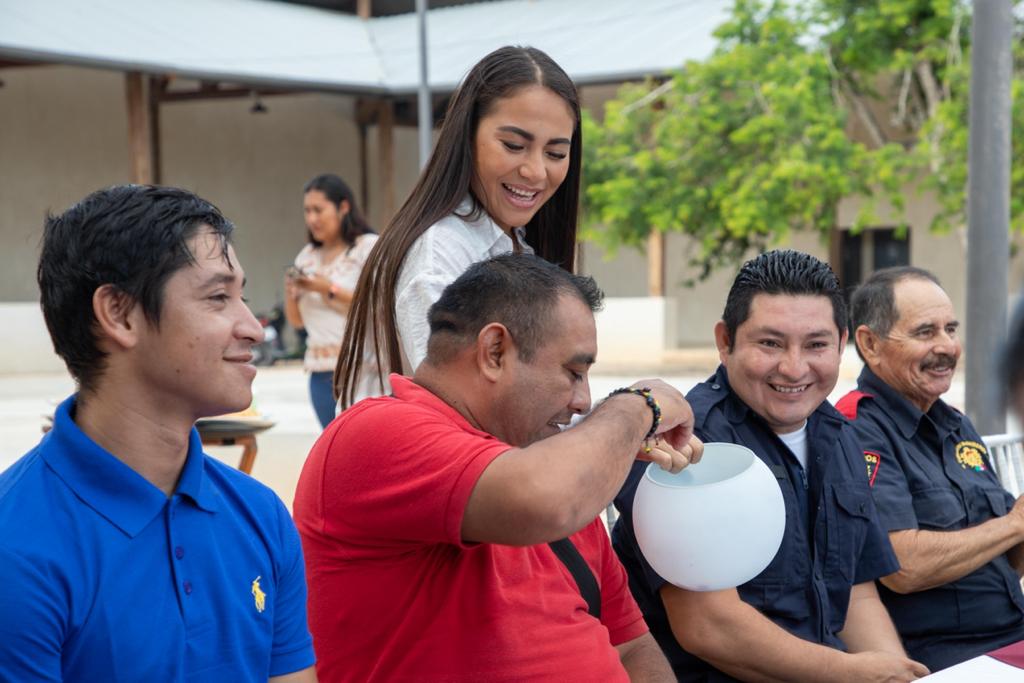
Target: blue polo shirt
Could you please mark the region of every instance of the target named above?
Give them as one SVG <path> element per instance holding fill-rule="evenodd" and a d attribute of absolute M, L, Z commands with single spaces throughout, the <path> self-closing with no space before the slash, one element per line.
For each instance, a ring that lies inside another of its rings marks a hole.
<path fill-rule="evenodd" d="M 883 526 L 890 531 L 912 529 L 951 531 L 969 528 L 1006 514 L 1015 502 L 1013 496 L 1003 489 L 992 469 L 985 445 L 968 418 L 938 399 L 925 414 L 865 367 L 858 380 L 858 388 L 839 401 L 837 407 L 850 418 L 862 446 L 871 489 Z M 935 671 L 1024 638 L 1024 601 L 1019 578 L 1004 554 L 957 581 L 936 588 L 905 595 L 897 594 L 880 585 L 879 590 L 910 655 Z"/>
<path fill-rule="evenodd" d="M 258 681 L 307 668 L 315 661 L 306 622 L 304 568 L 299 539 L 287 510 L 271 490 L 247 476 L 203 454 L 197 431 L 191 431 L 187 458 L 175 493 L 170 498 L 85 435 L 73 421 L 75 396 L 58 406 L 53 428 L 35 448 L 0 475 L 0 681 L 132 681 Z"/>
<path fill-rule="evenodd" d="M 766 423 L 730 389 L 725 368 L 720 366 L 715 375 L 686 394 L 695 415 L 695 432 L 704 441 L 738 443 L 752 449 L 775 474 L 785 502 L 786 526 L 779 552 L 763 572 L 737 589 L 740 598 L 786 631 L 806 640 L 843 650 L 847 649 L 837 634 L 843 630 L 852 586 L 895 572 L 899 566 L 876 512 L 863 471 L 863 456 L 849 424 L 829 403 L 823 402 L 807 420 L 807 471 Z M 633 497 L 647 463 L 635 463 L 615 502 L 621 516 L 613 531 L 613 544 L 627 570 L 634 595 L 656 640 L 664 651 L 679 681 L 719 682 L 736 680 L 684 650 L 674 637 L 658 590 L 667 582 L 654 571 L 642 556 L 633 531 L 631 510 Z"/>

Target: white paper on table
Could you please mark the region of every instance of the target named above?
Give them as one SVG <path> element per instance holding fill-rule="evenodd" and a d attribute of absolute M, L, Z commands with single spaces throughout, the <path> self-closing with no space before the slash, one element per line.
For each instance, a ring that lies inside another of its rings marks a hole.
<path fill-rule="evenodd" d="M 925 677 L 931 682 L 946 683 L 1002 683 L 1024 682 L 1024 669 L 1007 664 L 988 656 L 979 656 Z"/>

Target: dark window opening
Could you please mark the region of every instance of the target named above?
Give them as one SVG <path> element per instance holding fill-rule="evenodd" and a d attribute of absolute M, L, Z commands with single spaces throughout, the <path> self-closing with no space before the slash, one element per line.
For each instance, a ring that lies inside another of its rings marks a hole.
<path fill-rule="evenodd" d="M 892 228 L 864 229 L 855 235 L 847 229 L 840 232 L 838 248 L 837 271 L 847 303 L 854 289 L 876 270 L 889 267 L 910 265 L 910 235 L 908 230 L 903 237 L 898 236 L 896 230 Z"/>

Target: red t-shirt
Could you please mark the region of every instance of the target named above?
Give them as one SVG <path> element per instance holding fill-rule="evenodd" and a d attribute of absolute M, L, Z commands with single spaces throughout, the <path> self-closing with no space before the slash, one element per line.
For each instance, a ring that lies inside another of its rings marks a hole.
<path fill-rule="evenodd" d="M 468 498 L 484 468 L 510 446 L 472 427 L 458 412 L 405 377 L 391 376 L 394 396 L 368 399 L 347 410 L 319 437 L 302 471 L 294 503 L 294 516 L 303 541 L 309 589 L 309 616 L 320 681 L 521 681 L 525 680 L 628 681 L 614 646 L 632 640 L 648 630 L 628 589 L 626 574 L 612 551 L 606 531 L 599 518 L 571 537 L 601 586 L 602 620 L 593 619 L 570 573 L 546 544 L 527 547 L 463 543 L 460 530 Z"/>

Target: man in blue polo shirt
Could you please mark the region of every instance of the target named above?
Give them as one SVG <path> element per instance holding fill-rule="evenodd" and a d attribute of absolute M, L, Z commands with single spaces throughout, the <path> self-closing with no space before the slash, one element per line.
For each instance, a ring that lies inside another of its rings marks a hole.
<path fill-rule="evenodd" d="M 929 673 L 924 666 L 907 658 L 873 581 L 899 568 L 876 514 L 863 472 L 862 454 L 845 419 L 825 400 L 837 381 L 842 347 L 846 340 L 846 309 L 838 281 L 828 265 L 811 256 L 796 251 L 772 251 L 743 264 L 730 290 L 723 315 L 714 332 L 722 363 L 715 375 L 689 392 L 687 398 L 695 413 L 695 431 L 704 442 L 734 442 L 752 449 L 774 472 L 785 500 L 786 526 L 780 550 L 762 574 L 735 589 L 699 593 L 672 586 L 654 572 L 639 550 L 632 526 L 631 505 L 643 467 L 635 466 L 615 502 L 623 514 L 613 533 L 613 543 L 629 574 L 632 589 L 652 631 L 681 681 L 781 680 L 786 681 L 910 681 Z"/>
<path fill-rule="evenodd" d="M 860 286 L 851 299 L 853 327 L 859 355 L 866 362 L 855 389 L 836 405 L 851 421 L 860 441 L 873 497 L 902 569 L 881 579 L 879 591 L 911 655 L 937 670 L 1024 638 L 1024 602 L 1019 579 L 1024 570 L 1024 503 L 1004 491 L 991 467 L 985 446 L 969 419 L 940 399 L 949 388 L 961 351 L 957 320 L 950 300 L 932 273 L 912 266 L 878 271 Z"/>
<path fill-rule="evenodd" d="M 266 486 L 204 455 L 193 423 L 200 417 L 240 410 L 251 403 L 252 345 L 261 341 L 262 330 L 242 299 L 244 276 L 230 243 L 233 226 L 210 203 L 179 189 L 122 185 L 93 193 L 64 213 L 46 220 L 38 274 L 43 312 L 55 348 L 76 380 L 78 391 L 57 408 L 52 431 L 0 477 L 0 681 L 40 681 L 315 681 L 311 638 L 306 627 L 304 569 L 298 536 L 285 507 Z"/>

